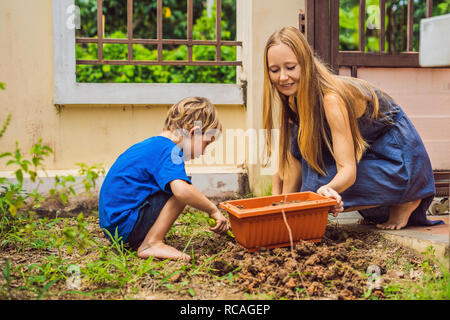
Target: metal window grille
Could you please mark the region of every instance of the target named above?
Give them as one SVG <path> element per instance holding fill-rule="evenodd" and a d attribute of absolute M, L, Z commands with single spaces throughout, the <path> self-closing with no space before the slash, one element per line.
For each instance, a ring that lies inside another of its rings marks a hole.
<path fill-rule="evenodd" d="M 157 0 L 157 39 L 135 39 L 133 36 L 133 0 L 127 0 L 127 39 L 115 39 L 105 38 L 103 32 L 103 0 L 97 0 L 97 38 L 92 38 L 80 37 L 75 39 L 76 43 L 81 44 L 92 43 L 97 44 L 97 60 L 76 60 L 76 65 L 172 65 L 195 66 L 242 66 L 242 61 L 225 61 L 221 59 L 221 46 L 242 46 L 242 41 L 229 41 L 221 39 L 221 30 L 222 0 L 216 0 L 216 40 L 193 40 L 193 0 L 187 0 L 187 39 L 163 39 L 163 0 Z M 106 60 L 103 56 L 103 44 L 124 44 L 128 45 L 128 55 L 126 60 Z M 157 45 L 158 60 L 133 60 L 133 44 L 152 45 Z M 163 45 L 187 45 L 187 60 L 163 60 Z M 203 61 L 193 60 L 192 53 L 192 47 L 204 45 L 216 47 L 216 60 Z"/>
<path fill-rule="evenodd" d="M 386 32 L 384 23 L 386 15 L 385 8 L 386 0 L 379 0 L 380 18 L 379 53 L 371 53 L 365 52 L 366 46 L 366 36 L 365 32 L 366 18 L 366 0 L 360 0 L 359 11 L 359 51 L 355 52 L 348 52 L 335 50 L 336 54 L 332 55 L 332 66 L 350 66 L 351 70 L 352 76 L 357 77 L 357 67 L 419 67 L 418 56 L 418 52 L 413 52 L 413 35 L 414 13 L 414 0 L 408 0 L 407 11 L 407 18 L 406 25 L 407 29 L 406 36 L 406 51 L 399 53 L 385 53 Z M 332 37 L 333 41 L 332 46 L 338 49 L 339 43 L 339 1 L 331 1 L 331 5 L 333 33 Z M 433 0 L 426 0 L 426 18 L 431 17 L 432 13 Z M 333 5 L 337 5 L 336 9 Z"/>
<path fill-rule="evenodd" d="M 379 52 L 365 52 L 366 48 L 366 36 L 365 32 L 366 20 L 366 0 L 359 0 L 359 47 L 357 51 L 339 51 L 339 9 L 340 1 L 318 0 L 307 0 L 305 17 L 300 16 L 300 27 L 305 26 L 305 31 L 308 41 L 313 48 L 325 62 L 329 63 L 332 68 L 337 72 L 341 66 L 350 67 L 352 71 L 352 76 L 357 76 L 357 67 L 420 67 L 419 62 L 419 54 L 413 50 L 414 1 L 415 0 L 408 0 L 406 25 L 407 29 L 406 38 L 406 51 L 398 53 L 385 52 L 386 31 L 384 22 L 387 14 L 385 8 L 386 0 L 379 0 L 380 16 Z M 433 0 L 426 0 L 426 17 L 432 17 Z M 313 23 L 316 21 L 321 21 L 321 23 Z M 329 21 L 329 23 L 323 23 L 323 21 Z"/>

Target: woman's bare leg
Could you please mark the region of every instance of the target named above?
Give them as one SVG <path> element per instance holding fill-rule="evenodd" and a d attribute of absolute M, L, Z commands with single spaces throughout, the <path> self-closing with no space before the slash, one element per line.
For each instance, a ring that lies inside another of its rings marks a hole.
<path fill-rule="evenodd" d="M 421 202 L 421 199 L 413 201 L 407 203 L 395 205 L 390 207 L 389 218 L 387 222 L 380 224 L 376 224 L 377 228 L 389 230 L 398 230 L 404 228 L 407 224 L 409 218 L 414 210 L 418 207 Z"/>
<path fill-rule="evenodd" d="M 173 224 L 185 207 L 185 204 L 181 202 L 172 196 L 164 206 L 154 224 L 150 229 L 145 238 L 137 250 L 139 258 L 148 258 L 152 256 L 165 259 L 180 259 L 184 261 L 190 261 L 190 256 L 181 252 L 175 248 L 163 243 L 165 236 Z"/>

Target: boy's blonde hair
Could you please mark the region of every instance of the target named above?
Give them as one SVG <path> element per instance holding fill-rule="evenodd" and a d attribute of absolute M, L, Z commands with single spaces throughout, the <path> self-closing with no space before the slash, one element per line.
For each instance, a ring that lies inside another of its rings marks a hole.
<path fill-rule="evenodd" d="M 215 107 L 207 98 L 201 97 L 190 97 L 183 99 L 169 108 L 168 114 L 164 126 L 163 130 L 168 130 L 173 132 L 180 129 L 190 131 L 197 123 L 201 123 L 201 130 L 203 135 L 210 130 L 222 131 L 222 126 L 219 120 L 217 111 Z"/>

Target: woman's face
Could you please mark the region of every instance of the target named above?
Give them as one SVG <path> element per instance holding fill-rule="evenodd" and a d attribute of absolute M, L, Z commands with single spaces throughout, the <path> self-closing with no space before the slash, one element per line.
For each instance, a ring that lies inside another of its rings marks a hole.
<path fill-rule="evenodd" d="M 270 47 L 267 54 L 269 76 L 272 83 L 277 88 L 279 92 L 287 96 L 290 96 L 296 94 L 299 86 L 300 76 L 300 67 L 294 52 L 286 45 L 280 42 L 280 44 Z"/>

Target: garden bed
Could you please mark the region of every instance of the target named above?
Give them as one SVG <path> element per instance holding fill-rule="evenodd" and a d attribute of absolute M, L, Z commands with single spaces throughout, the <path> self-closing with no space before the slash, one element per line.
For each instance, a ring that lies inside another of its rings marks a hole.
<path fill-rule="evenodd" d="M 231 237 L 218 235 L 209 231 L 207 217 L 204 213 L 188 209 L 176 222 L 167 237 L 167 243 L 191 255 L 193 259 L 189 264 L 176 261 L 154 259 L 144 260 L 137 258 L 136 254 L 108 241 L 99 227 L 96 215 L 74 218 L 23 218 L 20 229 L 16 230 L 15 237 L 3 237 L 0 254 L 0 269 L 3 275 L 0 284 L 0 298 L 7 299 L 237 299 L 377 299 L 396 298 L 411 295 L 431 281 L 448 281 L 448 274 L 436 273 L 431 260 L 385 239 L 378 233 L 363 233 L 345 230 L 330 221 L 321 243 L 302 241 L 293 248 L 279 248 L 249 253 Z M 376 266 L 381 274 L 369 289 L 367 271 L 370 266 Z M 80 273 L 75 279 L 70 272 L 75 266 Z M 438 295 L 440 289 L 434 288 Z"/>

